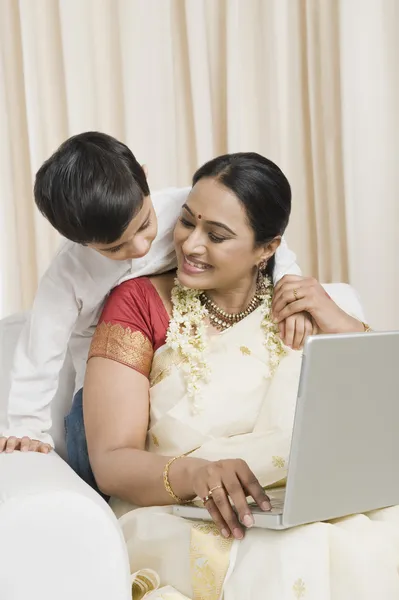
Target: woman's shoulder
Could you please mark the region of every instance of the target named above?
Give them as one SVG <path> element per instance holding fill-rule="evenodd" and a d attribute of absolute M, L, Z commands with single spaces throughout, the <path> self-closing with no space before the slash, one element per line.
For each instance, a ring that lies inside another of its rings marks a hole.
<path fill-rule="evenodd" d="M 159 346 L 165 338 L 169 322 L 169 317 L 162 300 L 156 288 L 148 277 L 141 277 L 125 281 L 113 289 L 107 301 L 99 322 L 112 323 L 118 323 L 124 328 L 128 328 L 132 331 L 141 331 L 152 343 L 155 348 Z"/>
<path fill-rule="evenodd" d="M 141 277 L 137 277 L 125 280 L 112 289 L 112 293 L 126 294 L 147 293 L 151 286 L 150 277 L 146 276 Z"/>
<path fill-rule="evenodd" d="M 175 275 L 174 271 L 149 277 L 147 276 L 126 280 L 114 288 L 111 292 L 110 296 L 120 299 L 125 298 L 131 300 L 132 302 L 137 301 L 141 303 L 145 300 L 151 303 L 155 302 L 157 304 L 160 300 L 165 304 L 170 304 L 171 293 L 174 285 Z"/>
<path fill-rule="evenodd" d="M 142 315 L 144 318 L 149 312 L 152 302 L 156 302 L 156 293 L 149 279 L 145 277 L 126 280 L 112 289 L 106 301 L 102 316 L 102 320 L 112 319 L 116 315 L 124 317 L 128 322 L 133 315 Z"/>
<path fill-rule="evenodd" d="M 149 277 L 139 277 L 126 280 L 113 288 L 109 296 L 107 304 L 121 303 L 125 303 L 131 306 L 135 306 L 136 305 L 142 309 L 147 308 L 151 305 L 151 303 L 157 300 L 158 293 L 151 281 Z"/>

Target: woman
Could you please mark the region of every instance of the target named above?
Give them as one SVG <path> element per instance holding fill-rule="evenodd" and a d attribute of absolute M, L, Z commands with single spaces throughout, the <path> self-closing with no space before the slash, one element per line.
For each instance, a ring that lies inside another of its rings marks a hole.
<path fill-rule="evenodd" d="M 384 525 L 361 516 L 332 525 L 316 524 L 283 532 L 250 529 L 254 521 L 246 498 L 250 495 L 263 511 L 271 508 L 264 489 L 285 479 L 301 359 L 301 354 L 283 346 L 271 318 L 272 288 L 267 275 L 273 269 L 273 256 L 288 223 L 292 196 L 286 176 L 271 161 L 252 153 L 225 155 L 207 163 L 194 175 L 193 187 L 175 230 L 175 244 L 178 261 L 177 274 L 125 282 L 110 295 L 91 345 L 84 394 L 84 413 L 90 459 L 96 480 L 102 492 L 120 500 L 111 500 L 126 537 L 132 572 L 147 568 L 157 571 L 162 585 L 168 585 L 189 598 L 218 599 L 223 593 L 226 600 L 302 598 L 361 599 L 374 598 L 376 579 L 384 600 L 399 597 L 399 579 L 391 568 L 398 565 L 399 549 L 394 539 L 384 533 Z M 318 286 L 314 295 L 315 317 L 320 331 L 339 332 L 364 331 L 367 326 L 341 310 Z M 171 504 L 201 499 L 216 525 L 198 524 L 172 516 Z M 375 539 L 388 559 L 389 567 L 375 562 Z M 292 288 L 293 300 L 297 301 L 298 289 L 307 285 Z M 146 580 L 142 571 L 137 581 Z M 231 499 L 239 516 L 231 509 Z"/>

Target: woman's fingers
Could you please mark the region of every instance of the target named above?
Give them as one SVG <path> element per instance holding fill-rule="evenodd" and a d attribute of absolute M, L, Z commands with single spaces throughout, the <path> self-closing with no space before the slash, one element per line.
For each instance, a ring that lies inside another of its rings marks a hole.
<path fill-rule="evenodd" d="M 229 527 L 223 518 L 220 512 L 213 499 L 212 498 L 207 501 L 205 506 L 207 509 L 213 521 L 224 538 L 229 538 L 231 534 Z"/>
<path fill-rule="evenodd" d="M 312 318 L 312 331 L 311 335 L 317 335 L 319 333 L 319 329 L 316 322 Z"/>
<path fill-rule="evenodd" d="M 254 522 L 253 516 L 247 501 L 246 494 L 243 489 L 243 487 L 236 473 L 233 471 L 232 473 L 225 477 L 224 482 L 226 491 L 230 497 L 238 515 L 239 520 L 244 526 L 248 528 L 253 526 Z"/>
<path fill-rule="evenodd" d="M 270 501 L 259 482 L 246 463 L 240 459 L 228 459 L 216 462 L 199 471 L 196 479 L 197 483 L 194 487 L 196 492 L 204 500 L 204 505 L 210 514 L 214 522 L 224 537 L 229 537 L 230 533 L 237 539 L 242 539 L 244 535 L 243 527 L 248 528 L 253 526 L 254 522 L 251 510 L 246 499 L 249 494 L 263 511 L 267 511 L 271 509 Z"/>
<path fill-rule="evenodd" d="M 294 302 L 306 296 L 306 288 L 302 285 L 293 283 L 291 284 L 287 284 L 282 287 L 278 293 L 274 292 L 272 310 L 273 316 L 278 316 L 281 311 L 289 304 Z"/>
<path fill-rule="evenodd" d="M 286 330 L 285 326 L 286 322 L 284 321 L 283 321 L 278 324 L 279 334 L 282 341 L 286 344 Z"/>
<path fill-rule="evenodd" d="M 270 500 L 256 477 L 245 462 L 241 460 L 237 460 L 238 464 L 237 473 L 242 486 L 246 493 L 252 497 L 261 510 L 270 512 L 271 508 Z"/>
<path fill-rule="evenodd" d="M 273 290 L 272 309 L 272 313 L 275 314 L 279 308 L 281 310 L 280 304 L 285 298 L 285 302 L 290 302 L 295 299 L 294 289 L 299 296 L 299 289 L 307 286 L 307 279 L 303 277 L 295 276 L 284 276 L 276 285 Z"/>
<path fill-rule="evenodd" d="M 231 502 L 232 501 L 236 507 L 236 503 L 242 507 L 242 496 L 245 502 L 245 495 L 235 473 L 237 461 L 229 459 L 209 463 L 209 464 L 199 470 L 194 487 L 196 493 L 200 492 L 206 508 L 211 515 L 213 520 L 221 531 L 227 527 L 228 533 L 233 535 L 237 539 L 242 539 L 244 534 L 237 515 L 232 506 Z M 229 497 L 226 485 L 229 487 L 231 493 L 231 501 Z M 250 512 L 247 506 L 247 512 Z"/>
<path fill-rule="evenodd" d="M 275 317 L 277 324 L 294 314 L 302 312 L 307 312 L 308 304 L 305 298 L 304 298 L 297 301 L 287 304 Z"/>
<path fill-rule="evenodd" d="M 6 447 L 7 438 L 5 437 L 0 437 L 0 453 L 4 451 Z"/>
<path fill-rule="evenodd" d="M 222 535 L 226 538 L 230 537 L 231 532 L 228 526 L 222 516 L 213 499 L 214 498 L 210 498 L 203 504 L 208 511 L 213 521 L 218 529 Z"/>
<path fill-rule="evenodd" d="M 272 304 L 272 315 L 279 320 L 281 319 L 281 312 L 285 309 L 287 305 L 295 304 L 299 300 L 306 299 L 306 304 L 313 306 L 316 298 L 324 300 L 329 297 L 318 281 L 313 278 L 306 278 L 295 276 L 286 276 L 281 279 L 274 289 Z M 298 310 L 293 311 L 298 313 Z"/>
<path fill-rule="evenodd" d="M 306 322 L 305 315 L 301 314 L 297 314 L 299 315 L 294 315 L 290 318 L 295 322 L 295 332 L 292 347 L 294 350 L 298 350 L 302 347 L 306 332 Z"/>
<path fill-rule="evenodd" d="M 295 275 L 286 275 L 280 279 L 274 287 L 274 294 L 277 294 L 281 289 L 283 287 L 291 283 L 297 284 L 304 281 L 305 279 L 304 277 Z"/>
<path fill-rule="evenodd" d="M 285 340 L 285 321 L 281 322 L 278 325 L 279 334 L 282 340 Z"/>
<path fill-rule="evenodd" d="M 311 335 L 315 335 L 313 333 L 314 328 L 313 324 L 313 320 L 312 318 L 307 316 L 308 315 L 303 315 L 304 323 L 303 334 L 302 339 L 297 349 L 297 350 L 301 350 L 304 346 L 307 338 Z"/>
<path fill-rule="evenodd" d="M 294 315 L 288 319 L 296 319 L 296 329 L 294 342 L 293 349 L 298 350 L 303 348 L 307 337 L 308 337 L 317 333 L 317 327 L 315 327 L 314 322 L 312 318 L 309 314 L 305 313 L 300 313 L 302 314 Z"/>
<path fill-rule="evenodd" d="M 306 338 L 312 335 L 316 335 L 317 331 L 317 326 L 316 328 L 313 319 L 310 315 L 304 315 L 305 323 L 305 329 L 303 339 L 300 348 L 303 348 L 304 344 L 305 344 Z"/>
<path fill-rule="evenodd" d="M 295 335 L 296 325 L 294 316 L 290 317 L 284 321 L 285 327 L 285 334 L 284 338 L 282 338 L 286 346 L 291 347 L 293 346 L 294 339 Z"/>
<path fill-rule="evenodd" d="M 226 491 L 224 487 L 217 487 L 212 493 L 211 497 L 214 504 L 218 510 L 222 518 L 228 527 L 233 536 L 237 539 L 243 539 L 243 531 L 237 516 L 233 509 Z M 216 486 L 211 486 L 211 490 Z M 234 498 L 232 498 L 232 499 L 234 503 Z"/>
<path fill-rule="evenodd" d="M 213 521 L 223 536 L 227 538 L 232 534 L 235 528 L 239 527 L 238 520 L 235 524 L 231 518 L 230 521 L 231 527 L 222 514 L 216 502 L 214 495 L 219 487 L 212 492 L 210 491 L 216 486 L 221 485 L 221 489 L 226 499 L 229 506 L 228 507 L 233 515 L 234 517 L 234 512 L 227 497 L 222 484 L 215 484 L 212 486 L 209 482 L 208 475 L 206 479 L 198 484 L 196 492 L 200 498 L 202 498 L 205 507 L 208 511 Z M 219 505 L 221 504 L 220 499 L 218 501 Z"/>
<path fill-rule="evenodd" d="M 317 332 L 317 327 L 309 314 L 305 313 L 300 313 L 289 316 L 285 320 L 280 322 L 278 326 L 281 338 L 286 345 L 296 350 L 303 348 L 306 338 L 311 335 L 315 335 Z"/>

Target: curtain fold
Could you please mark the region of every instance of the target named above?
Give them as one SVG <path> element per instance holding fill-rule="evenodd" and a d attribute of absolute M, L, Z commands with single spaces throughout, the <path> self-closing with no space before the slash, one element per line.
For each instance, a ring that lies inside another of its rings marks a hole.
<path fill-rule="evenodd" d="M 217 154 L 246 150 L 258 151 L 276 161 L 288 175 L 293 188 L 293 213 L 287 236 L 304 272 L 326 281 L 349 281 L 359 292 L 372 325 L 381 328 L 398 328 L 399 268 L 395 250 L 399 231 L 399 209 L 396 197 L 399 181 L 399 63 L 399 2 L 391 0 L 146 0 L 0 0 L 0 315 L 30 307 L 39 277 L 49 264 L 60 239 L 35 209 L 32 196 L 33 177 L 43 161 L 70 135 L 92 129 L 106 132 L 126 142 L 141 162 L 147 164 L 151 188 L 188 184 L 196 167 Z"/>
<path fill-rule="evenodd" d="M 399 178 L 399 62 L 399 6 L 396 0 L 354 0 L 350 2 L 340 1 L 340 64 L 342 99 L 342 126 L 343 140 L 342 147 L 345 187 L 344 191 L 347 229 L 349 279 L 362 295 L 367 314 L 382 328 L 399 328 L 399 317 L 397 308 L 399 300 L 399 266 L 397 245 L 399 230 L 399 207 L 398 200 Z"/>

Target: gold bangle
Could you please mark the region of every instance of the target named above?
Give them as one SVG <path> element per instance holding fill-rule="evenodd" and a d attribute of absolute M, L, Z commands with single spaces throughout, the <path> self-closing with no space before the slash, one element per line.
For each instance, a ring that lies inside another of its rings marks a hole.
<path fill-rule="evenodd" d="M 163 481 L 165 489 L 175 502 L 182 505 L 185 501 L 176 495 L 173 490 L 170 484 L 169 477 L 169 471 L 170 467 L 174 461 L 180 458 L 184 458 L 185 456 L 184 454 L 179 456 L 174 457 L 167 462 L 164 468 L 163 473 Z"/>
<path fill-rule="evenodd" d="M 361 322 L 363 326 L 364 330 L 365 333 L 372 332 L 372 330 L 370 326 L 366 323 L 365 322 Z"/>

